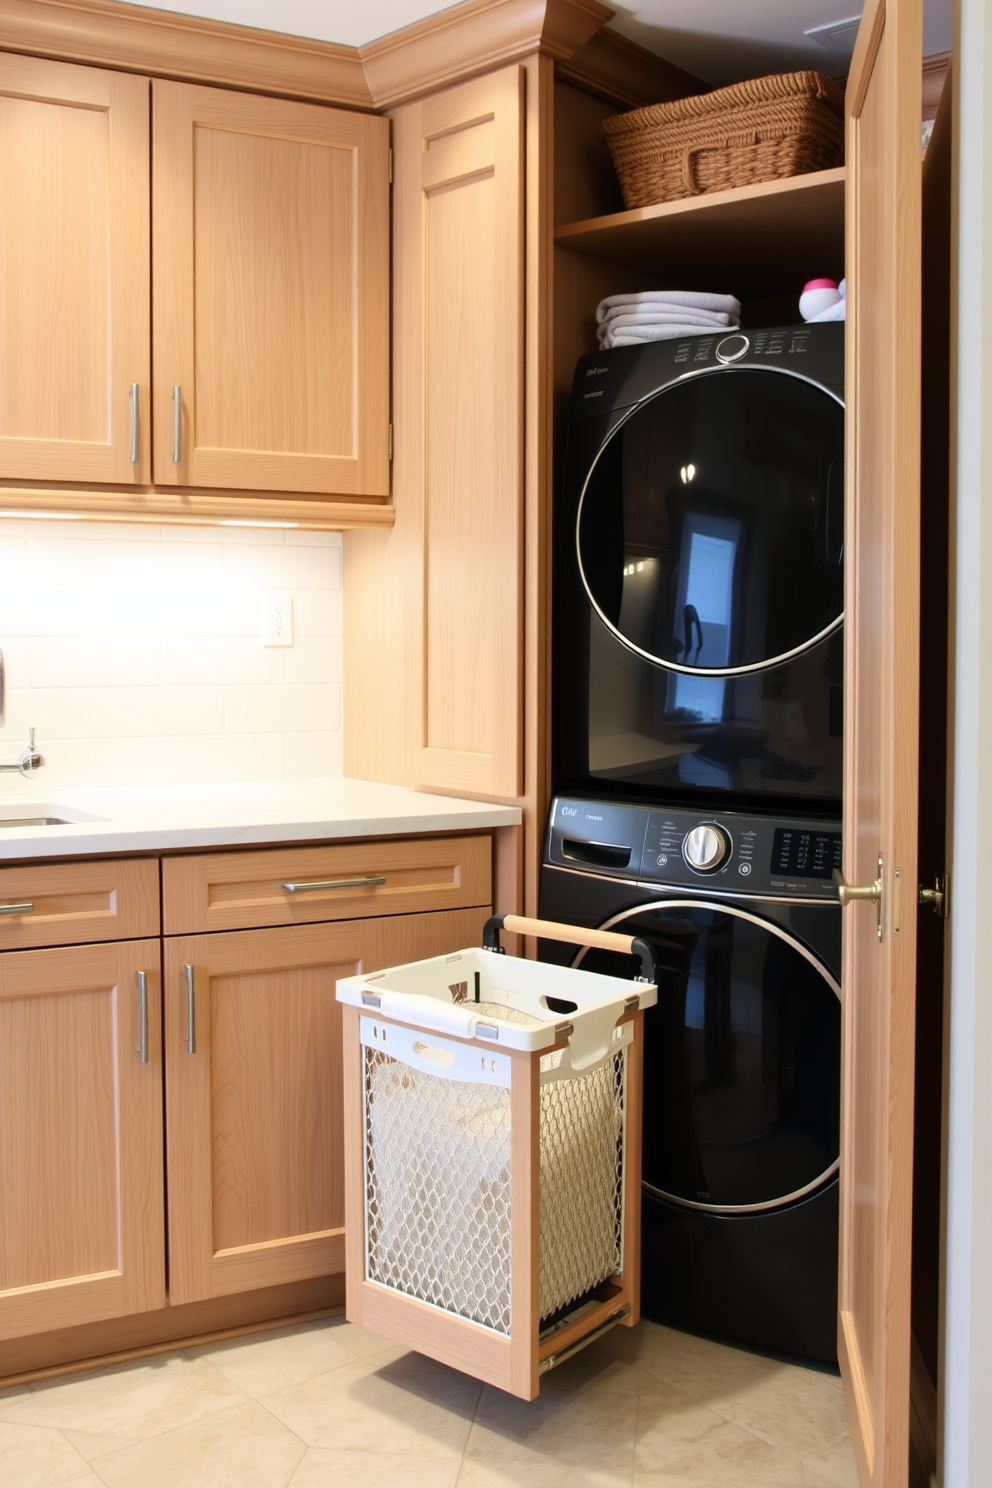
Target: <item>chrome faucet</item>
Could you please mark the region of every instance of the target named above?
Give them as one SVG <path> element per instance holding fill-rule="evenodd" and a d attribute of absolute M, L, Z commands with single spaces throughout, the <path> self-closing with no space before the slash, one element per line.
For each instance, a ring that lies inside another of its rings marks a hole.
<path fill-rule="evenodd" d="M 37 769 L 45 765 L 45 760 L 35 748 L 35 728 L 30 726 L 28 743 L 19 756 L 17 761 L 12 763 L 0 763 L 0 773 L 18 772 L 27 779 Z"/>
<path fill-rule="evenodd" d="M 45 765 L 45 760 L 35 748 L 35 728 L 30 726 L 28 743 L 14 763 L 0 763 L 0 773 L 18 772 L 27 779 L 37 769 Z M 6 678 L 3 654 L 0 649 L 0 728 L 5 725 Z"/>

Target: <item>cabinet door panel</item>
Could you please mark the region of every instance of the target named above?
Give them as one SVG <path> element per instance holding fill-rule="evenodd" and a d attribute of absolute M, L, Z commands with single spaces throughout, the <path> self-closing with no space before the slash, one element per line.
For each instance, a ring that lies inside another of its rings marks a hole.
<path fill-rule="evenodd" d="M 150 269 L 149 263 L 148 80 L 139 77 L 6 54 L 0 56 L 0 407 L 0 477 L 140 483 L 149 479 Z M 131 383 L 138 383 L 139 412 L 137 450 L 132 451 Z"/>
<path fill-rule="evenodd" d="M 383 120 L 347 112 L 168 82 L 154 82 L 154 285 L 156 412 L 155 478 L 158 482 L 293 491 L 388 495 L 388 124 Z M 178 438 L 174 392 L 180 388 Z"/>
<path fill-rule="evenodd" d="M 847 89 L 847 261 L 850 289 L 847 314 L 846 653 L 844 704 L 844 871 L 849 884 L 881 883 L 881 903 L 855 902 L 844 908 L 843 1093 L 840 1180 L 839 1358 L 859 1476 L 865 1488 L 903 1488 L 909 1479 L 917 849 L 919 778 L 921 259 L 921 176 L 919 150 L 922 60 L 921 0 L 871 0 L 864 10 Z"/>
<path fill-rule="evenodd" d="M 520 790 L 523 460 L 523 70 L 514 66 L 399 110 L 394 120 L 397 156 L 396 216 L 397 436 L 402 443 L 403 498 L 418 510 L 422 555 L 412 587 L 408 633 L 413 725 L 411 779 L 425 785 L 514 798 Z"/>
<path fill-rule="evenodd" d="M 339 1007 L 333 995 L 337 978 L 477 943 L 488 908 L 463 911 L 167 939 L 165 961 L 166 1091 L 171 1299 L 181 1303 L 337 1272 L 344 1267 L 342 1064 Z M 191 1054 L 187 965 L 194 969 L 194 1050 Z"/>
<path fill-rule="evenodd" d="M 3 954 L 0 964 L 0 1337 L 13 1337 L 161 1307 L 165 1304 L 159 941 Z M 138 972 L 146 973 L 148 1062 L 140 1061 L 141 1011 Z"/>

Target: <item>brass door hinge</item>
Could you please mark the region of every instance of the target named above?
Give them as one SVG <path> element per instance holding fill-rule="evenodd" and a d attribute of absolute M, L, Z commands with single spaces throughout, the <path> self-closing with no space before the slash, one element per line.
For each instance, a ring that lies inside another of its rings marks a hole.
<path fill-rule="evenodd" d="M 390 186 L 393 182 L 393 151 L 390 146 L 388 153 L 388 178 Z"/>
<path fill-rule="evenodd" d="M 389 461 L 393 461 L 393 425 L 391 422 L 388 427 L 388 457 Z"/>
<path fill-rule="evenodd" d="M 935 876 L 933 888 L 928 888 L 920 885 L 918 891 L 918 901 L 920 905 L 929 905 L 937 916 L 945 920 L 949 918 L 950 906 L 950 873 Z"/>

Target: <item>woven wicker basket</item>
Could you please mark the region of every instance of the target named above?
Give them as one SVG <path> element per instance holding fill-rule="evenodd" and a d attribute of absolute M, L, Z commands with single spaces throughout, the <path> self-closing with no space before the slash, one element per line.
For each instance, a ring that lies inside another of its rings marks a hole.
<path fill-rule="evenodd" d="M 842 163 L 844 136 L 843 94 L 832 80 L 817 72 L 805 71 L 745 81 L 707 94 L 649 106 L 604 120 L 602 128 L 613 157 L 626 207 L 633 208 L 829 168 Z"/>

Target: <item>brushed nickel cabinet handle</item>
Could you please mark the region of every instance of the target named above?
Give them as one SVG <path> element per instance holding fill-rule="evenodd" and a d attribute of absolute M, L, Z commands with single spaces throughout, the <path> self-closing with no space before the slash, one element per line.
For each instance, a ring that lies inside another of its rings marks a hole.
<path fill-rule="evenodd" d="M 0 915 L 12 915 L 29 914 L 33 912 L 35 907 L 33 902 L 20 902 L 0 905 Z"/>
<path fill-rule="evenodd" d="M 148 999 L 147 986 L 147 975 L 145 971 L 137 971 L 137 979 L 139 998 L 140 1021 L 139 1044 L 140 1063 L 145 1064 L 149 1061 Z"/>
<path fill-rule="evenodd" d="M 130 391 L 131 403 L 131 444 L 130 459 L 132 464 L 137 464 L 139 456 L 139 383 L 132 383 Z"/>
<path fill-rule="evenodd" d="M 355 887 L 374 886 L 380 886 L 386 883 L 386 876 L 376 875 L 322 881 L 294 882 L 284 882 L 282 886 L 284 890 L 290 893 Z"/>
<path fill-rule="evenodd" d="M 195 1003 L 194 966 L 185 963 L 184 969 L 187 991 L 187 1035 L 186 1044 L 188 1053 L 192 1055 L 196 1053 L 195 1023 Z"/>
<path fill-rule="evenodd" d="M 174 464 L 179 464 L 181 459 L 181 435 L 182 431 L 181 416 L 181 385 L 173 385 L 172 396 L 174 405 L 173 450 L 172 459 Z"/>

